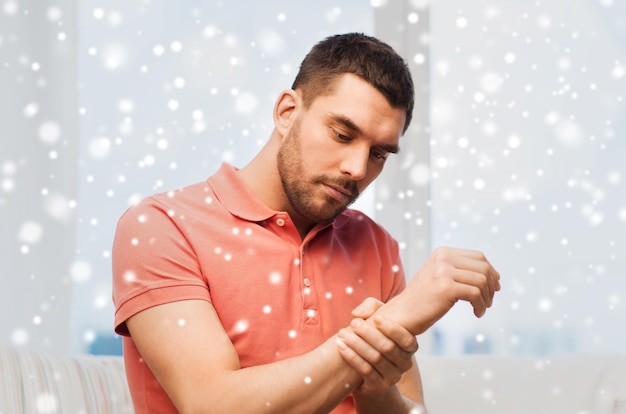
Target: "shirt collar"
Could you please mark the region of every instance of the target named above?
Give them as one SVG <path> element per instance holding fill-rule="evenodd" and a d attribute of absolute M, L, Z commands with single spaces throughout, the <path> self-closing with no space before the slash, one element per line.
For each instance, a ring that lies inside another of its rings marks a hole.
<path fill-rule="evenodd" d="M 208 184 L 213 190 L 217 198 L 224 207 L 232 214 L 242 219 L 255 222 L 260 222 L 273 216 L 277 213 L 270 208 L 257 197 L 240 178 L 237 173 L 237 169 L 224 161 L 216 173 L 207 180 Z"/>

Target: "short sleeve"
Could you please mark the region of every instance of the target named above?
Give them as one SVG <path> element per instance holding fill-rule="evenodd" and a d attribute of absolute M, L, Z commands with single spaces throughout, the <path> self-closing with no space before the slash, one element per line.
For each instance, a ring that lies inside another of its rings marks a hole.
<path fill-rule="evenodd" d="M 184 220 L 177 219 L 180 214 L 172 208 L 164 205 L 154 198 L 147 198 L 126 211 L 118 221 L 112 250 L 113 296 L 115 308 L 114 324 L 116 333 L 123 335 L 129 335 L 125 322 L 128 318 L 148 308 L 167 303 L 184 300 L 202 300 L 211 301 L 207 279 L 202 275 L 194 249 L 185 235 Z"/>

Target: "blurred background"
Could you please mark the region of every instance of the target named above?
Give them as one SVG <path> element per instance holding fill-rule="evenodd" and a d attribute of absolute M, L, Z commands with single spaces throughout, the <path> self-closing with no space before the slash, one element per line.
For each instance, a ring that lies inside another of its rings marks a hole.
<path fill-rule="evenodd" d="M 0 345 L 73 354 L 120 354 L 120 338 L 114 335 L 111 295 L 111 245 L 117 219 L 131 204 L 152 193 L 170 190 L 206 179 L 224 160 L 242 167 L 271 135 L 274 98 L 290 85 L 305 54 L 315 42 L 335 33 L 358 31 L 377 36 L 392 45 L 407 60 L 414 75 L 417 97 L 413 124 L 401 141 L 402 151 L 355 205 L 385 225 L 400 242 L 408 279 L 436 246 L 445 245 L 483 250 L 501 273 L 503 288 L 486 317 L 475 319 L 468 304 L 459 304 L 420 339 L 421 352 L 442 355 L 480 354 L 537 356 L 582 353 L 623 353 L 626 333 L 626 3 L 615 0 L 485 1 L 440 0 L 298 1 L 126 1 L 64 0 L 39 2 L 0 0 L 0 262 L 4 268 L 0 293 Z"/>

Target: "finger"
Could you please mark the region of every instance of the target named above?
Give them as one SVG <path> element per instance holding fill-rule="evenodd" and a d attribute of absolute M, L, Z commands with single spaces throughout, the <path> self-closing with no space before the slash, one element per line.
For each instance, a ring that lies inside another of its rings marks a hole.
<path fill-rule="evenodd" d="M 474 313 L 476 317 L 482 317 L 486 311 L 487 306 L 484 300 L 483 294 L 480 288 L 468 283 L 461 283 L 457 282 L 450 285 L 449 287 L 451 295 L 454 295 L 457 299 L 469 302 L 473 308 Z"/>
<path fill-rule="evenodd" d="M 351 323 L 351 327 L 356 335 L 366 343 L 357 345 L 361 351 L 360 355 L 370 362 L 383 376 L 396 374 L 397 369 L 403 372 L 410 368 L 410 360 L 412 354 L 399 347 L 396 343 L 375 326 L 375 322 L 370 321 L 366 322 L 359 319 L 354 319 Z M 398 332 L 395 333 L 399 336 Z"/>
<path fill-rule="evenodd" d="M 496 291 L 500 291 L 501 290 L 500 277 L 500 273 L 494 270 L 496 277 L 495 275 L 496 281 Z"/>
<path fill-rule="evenodd" d="M 494 294 L 495 294 L 496 288 L 496 283 L 494 269 L 489 266 L 488 265 L 487 271 L 486 269 L 485 275 L 487 282 L 488 291 L 489 297 L 488 306 L 491 306 Z"/>
<path fill-rule="evenodd" d="M 346 343 L 342 338 L 338 337 L 336 341 L 337 346 L 340 353 L 346 362 L 362 377 L 367 377 L 372 375 L 374 371 L 371 365 L 346 344 Z M 375 375 L 379 375 L 376 372 Z"/>
<path fill-rule="evenodd" d="M 448 247 L 439 247 L 432 253 L 444 260 L 457 258 L 464 257 L 472 259 L 482 261 L 486 259 L 484 253 L 478 250 L 467 249 Z"/>
<path fill-rule="evenodd" d="M 341 329 L 338 334 L 337 344 L 340 352 L 345 361 L 356 370 L 356 371 L 370 387 L 383 382 L 383 374 L 379 371 L 384 369 L 374 366 L 370 359 L 376 359 L 372 350 L 363 340 L 350 329 Z"/>
<path fill-rule="evenodd" d="M 497 278 L 500 276 L 486 260 L 478 260 L 466 257 L 460 257 L 455 260 L 454 266 L 461 273 L 454 274 L 456 280 L 462 283 L 468 283 L 480 288 L 483 294 L 483 297 L 487 307 L 491 306 L 497 286 Z M 466 271 L 471 273 L 463 273 Z"/>
<path fill-rule="evenodd" d="M 491 291 L 492 298 L 496 291 L 498 291 L 501 289 L 500 282 L 500 274 L 487 259 L 483 254 L 482 259 L 488 266 L 488 272 L 486 273 L 490 278 L 490 282 L 493 282 L 493 288 Z"/>
<path fill-rule="evenodd" d="M 379 374 L 381 378 L 388 378 L 397 372 L 397 368 L 377 347 L 384 346 L 384 336 L 374 328 L 371 324 L 363 322 L 357 327 L 351 325 L 352 329 L 345 338 L 345 342 L 349 346 L 373 367 Z M 377 332 L 377 334 L 372 334 L 372 331 Z"/>
<path fill-rule="evenodd" d="M 356 318 L 367 319 L 377 311 L 384 303 L 379 300 L 372 297 L 368 297 L 360 304 L 356 308 L 352 310 L 352 316 Z"/>
<path fill-rule="evenodd" d="M 451 275 L 455 285 L 459 285 L 464 288 L 461 291 L 463 295 L 457 298 L 468 301 L 474 305 L 480 302 L 479 307 L 483 306 L 486 308 L 490 306 L 492 300 L 492 296 L 489 290 L 486 276 L 482 274 L 464 270 L 455 269 Z M 480 300 L 479 302 L 476 296 L 480 296 Z"/>
<path fill-rule="evenodd" d="M 375 315 L 372 319 L 375 325 L 384 335 L 390 339 L 405 352 L 411 354 L 417 352 L 419 346 L 416 337 L 409 331 L 401 325 L 394 321 L 381 315 Z"/>
<path fill-rule="evenodd" d="M 474 270 L 480 270 L 483 265 L 487 265 L 487 268 L 494 270 L 492 265 L 484 254 L 483 252 L 475 250 L 452 249 L 452 253 L 457 253 L 452 255 L 450 251 L 439 255 L 448 259 L 453 265 L 462 267 L 466 266 L 470 266 L 469 269 L 473 265 L 467 263 L 472 263 L 479 266 L 478 268 L 474 268 Z"/>

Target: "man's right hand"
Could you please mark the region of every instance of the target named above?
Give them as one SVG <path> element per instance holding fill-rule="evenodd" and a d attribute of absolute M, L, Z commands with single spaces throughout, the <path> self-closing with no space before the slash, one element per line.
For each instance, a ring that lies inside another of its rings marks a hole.
<path fill-rule="evenodd" d="M 492 304 L 495 292 L 500 290 L 500 275 L 480 251 L 441 247 L 435 250 L 409 283 L 404 291 L 379 309 L 379 312 L 400 324 L 416 335 L 423 333 L 446 313 L 450 310 L 457 301 L 462 300 L 469 302 L 472 306 L 477 317 L 481 317 Z"/>

